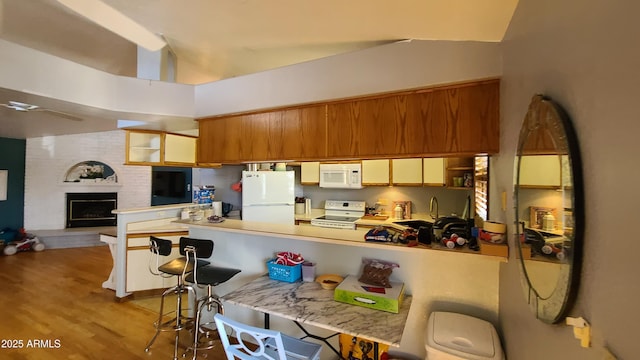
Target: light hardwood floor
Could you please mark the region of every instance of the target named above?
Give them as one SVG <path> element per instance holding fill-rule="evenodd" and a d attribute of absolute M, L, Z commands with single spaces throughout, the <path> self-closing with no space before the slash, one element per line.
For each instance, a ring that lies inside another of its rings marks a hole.
<path fill-rule="evenodd" d="M 173 355 L 173 333 L 161 333 L 149 353 L 144 352 L 145 345 L 154 333 L 153 322 L 158 314 L 138 307 L 129 302 L 116 302 L 114 292 L 101 287 L 102 282 L 108 278 L 112 262 L 108 246 L 83 248 L 59 249 L 47 249 L 42 252 L 24 252 L 11 256 L 0 255 L 0 359 L 171 359 Z M 203 352 L 207 359 L 225 359 L 223 351 L 219 348 Z M 22 348 L 7 349 L 9 345 L 20 346 L 18 341 L 22 341 Z"/>

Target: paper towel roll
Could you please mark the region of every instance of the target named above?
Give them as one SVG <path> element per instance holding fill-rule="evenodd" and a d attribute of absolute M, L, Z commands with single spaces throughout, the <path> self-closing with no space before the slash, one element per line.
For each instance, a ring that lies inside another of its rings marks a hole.
<path fill-rule="evenodd" d="M 213 215 L 218 216 L 222 216 L 222 202 L 220 201 L 215 201 L 212 203 Z"/>
<path fill-rule="evenodd" d="M 306 214 L 310 214 L 311 212 L 311 199 L 307 198 L 305 200 L 305 212 Z"/>

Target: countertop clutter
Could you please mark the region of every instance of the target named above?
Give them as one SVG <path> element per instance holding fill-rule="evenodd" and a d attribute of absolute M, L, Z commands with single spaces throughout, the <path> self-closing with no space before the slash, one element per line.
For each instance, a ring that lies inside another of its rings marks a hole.
<path fill-rule="evenodd" d="M 406 227 L 393 223 L 395 222 L 402 221 L 389 216 L 378 217 L 370 216 L 364 216 L 357 220 L 355 225 L 366 226 L 392 226 L 401 229 Z M 310 213 L 296 214 L 294 219 L 297 221 L 307 222 L 324 214 L 325 210 L 323 209 L 317 209 L 313 208 Z M 415 213 L 411 215 L 413 220 L 424 220 L 432 223 L 436 221 L 428 214 Z"/>
<path fill-rule="evenodd" d="M 506 241 L 481 241 L 483 233 L 481 227 L 478 234 L 468 227 L 467 221 L 454 216 L 445 216 L 435 219 L 430 214 L 413 213 L 411 219 L 405 220 L 399 220 L 391 216 L 364 216 L 355 221 L 357 230 L 365 230 L 366 243 L 378 243 L 382 245 L 392 245 L 410 247 L 421 247 L 439 250 L 445 250 L 479 254 L 489 256 L 508 257 L 508 247 Z M 296 224 L 304 224 L 309 222 L 313 219 L 324 214 L 324 209 L 313 209 L 307 214 L 295 214 Z"/>
<path fill-rule="evenodd" d="M 184 220 L 174 222 L 194 227 L 226 232 L 250 234 L 307 241 L 363 247 L 391 249 L 399 251 L 413 251 L 417 249 L 425 249 L 450 251 L 473 254 L 481 254 L 481 252 L 475 251 L 466 246 L 457 246 L 450 248 L 440 242 L 431 242 L 427 244 L 416 242 L 407 243 L 397 242 L 385 242 L 365 241 L 365 235 L 374 227 L 381 226 L 394 232 L 394 236 L 402 235 L 405 231 L 411 231 L 410 227 L 393 223 L 398 221 L 403 222 L 408 220 L 397 220 L 389 218 L 385 220 L 360 219 L 356 222 L 358 226 L 355 230 L 328 228 L 313 226 L 287 225 L 229 219 L 221 223 L 211 223 L 205 220 L 198 221 Z M 296 214 L 296 221 L 309 221 L 316 216 L 321 216 L 324 211 L 320 209 L 314 209 L 308 214 Z M 430 224 L 435 224 L 434 219 L 425 214 L 415 214 L 413 219 L 408 221 L 423 221 Z M 489 253 L 485 255 L 504 257 L 502 253 Z M 415 232 L 416 236 L 421 234 Z"/>

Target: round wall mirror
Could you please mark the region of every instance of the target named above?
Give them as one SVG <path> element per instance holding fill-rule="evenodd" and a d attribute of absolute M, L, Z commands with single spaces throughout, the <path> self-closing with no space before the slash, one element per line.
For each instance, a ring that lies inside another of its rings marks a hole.
<path fill-rule="evenodd" d="M 563 319 L 576 293 L 579 276 L 581 246 L 583 239 L 584 203 L 580 154 L 574 129 L 565 111 L 548 97 L 536 94 L 532 99 L 521 129 L 516 157 L 516 166 L 514 196 L 516 212 L 518 248 L 522 278 L 521 282 L 529 305 L 537 318 L 545 322 L 555 323 Z"/>

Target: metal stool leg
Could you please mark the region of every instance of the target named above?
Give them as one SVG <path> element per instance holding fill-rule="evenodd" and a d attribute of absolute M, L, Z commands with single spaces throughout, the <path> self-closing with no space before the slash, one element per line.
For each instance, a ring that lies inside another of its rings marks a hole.
<path fill-rule="evenodd" d="M 182 315 L 183 311 L 182 306 L 182 295 L 191 293 L 194 299 L 197 299 L 197 295 L 194 288 L 192 286 L 184 284 L 181 278 L 178 278 L 178 284 L 175 286 L 164 291 L 161 297 L 160 310 L 158 320 L 155 324 L 156 332 L 145 349 L 145 353 L 149 351 L 152 345 L 161 331 L 175 331 L 174 348 L 174 360 L 178 360 L 179 334 L 181 330 L 190 328 L 193 325 L 188 322 L 193 319 Z M 164 307 L 165 296 L 175 292 L 176 296 L 176 301 L 175 318 L 169 320 L 163 323 Z"/>
<path fill-rule="evenodd" d="M 204 350 L 214 348 L 212 344 L 204 346 L 200 346 L 201 337 L 201 332 L 205 334 L 205 330 L 201 330 L 202 327 L 212 322 L 200 324 L 201 319 L 204 308 L 207 307 L 207 311 L 211 311 L 214 304 L 216 305 L 216 312 L 224 314 L 224 308 L 222 303 L 218 297 L 214 295 L 212 289 L 213 288 L 210 284 L 207 288 L 207 295 L 199 300 L 199 304 L 196 309 L 197 309 L 194 327 L 194 342 L 187 350 L 192 350 L 193 352 L 192 360 L 196 359 L 198 350 Z M 186 355 L 186 353 L 182 356 Z"/>
<path fill-rule="evenodd" d="M 162 320 L 164 312 L 164 302 L 165 296 L 178 290 L 178 285 L 168 289 L 164 291 L 161 297 L 159 316 L 157 321 L 154 325 L 156 329 L 156 331 L 154 335 L 145 348 L 145 352 L 148 352 L 155 341 L 157 337 L 161 331 L 162 327 Z"/>

